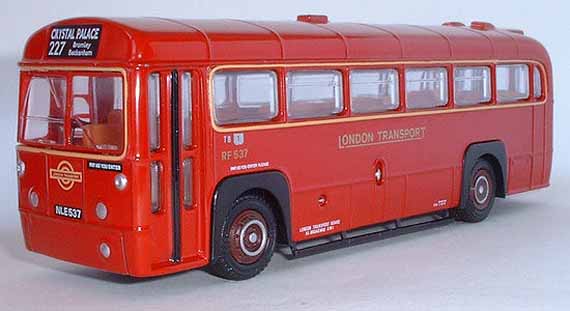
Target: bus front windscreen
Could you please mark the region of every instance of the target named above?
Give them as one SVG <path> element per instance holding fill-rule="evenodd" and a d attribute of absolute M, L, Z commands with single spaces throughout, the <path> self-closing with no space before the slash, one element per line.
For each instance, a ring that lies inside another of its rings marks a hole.
<path fill-rule="evenodd" d="M 124 142 L 124 115 L 123 82 L 121 76 L 108 74 L 36 75 L 29 76 L 24 106 L 24 115 L 22 121 L 23 139 L 27 142 L 55 146 L 65 146 L 72 149 L 89 151 L 93 150 L 114 153 L 122 150 Z"/>

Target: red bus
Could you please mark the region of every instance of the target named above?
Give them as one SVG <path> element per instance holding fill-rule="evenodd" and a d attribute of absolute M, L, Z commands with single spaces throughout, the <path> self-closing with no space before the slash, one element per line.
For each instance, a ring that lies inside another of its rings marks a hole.
<path fill-rule="evenodd" d="M 256 22 L 236 20 L 178 20 L 155 18 L 77 18 L 56 22 L 35 32 L 27 43 L 21 64 L 18 143 L 19 209 L 27 249 L 48 256 L 120 274 L 145 277 L 204 267 L 214 274 L 229 279 L 248 279 L 263 270 L 277 249 L 290 259 L 458 221 L 479 222 L 487 217 L 496 198 L 548 186 L 551 171 L 553 105 L 551 63 L 544 47 L 518 30 L 499 29 L 488 23 L 476 22 L 469 25 L 453 22 L 440 26 L 378 25 L 354 23 L 329 23 L 326 16 L 305 15 L 287 22 Z"/>

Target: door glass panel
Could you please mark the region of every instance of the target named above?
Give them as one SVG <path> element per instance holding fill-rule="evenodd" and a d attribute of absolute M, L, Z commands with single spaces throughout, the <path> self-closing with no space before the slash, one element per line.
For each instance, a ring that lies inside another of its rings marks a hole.
<path fill-rule="evenodd" d="M 149 141 L 150 149 L 153 151 L 157 150 L 160 146 L 160 137 L 159 133 L 160 127 L 160 76 L 158 73 L 154 73 L 149 76 L 148 85 L 148 101 L 149 133 Z"/>
<path fill-rule="evenodd" d="M 184 200 L 184 205 L 187 207 L 191 207 L 193 204 L 193 164 L 192 159 L 185 159 L 183 162 L 183 178 Z"/>
<path fill-rule="evenodd" d="M 181 93 L 182 117 L 182 134 L 184 147 L 189 148 L 192 144 L 192 107 L 191 78 L 191 74 L 187 72 L 182 74 Z"/>

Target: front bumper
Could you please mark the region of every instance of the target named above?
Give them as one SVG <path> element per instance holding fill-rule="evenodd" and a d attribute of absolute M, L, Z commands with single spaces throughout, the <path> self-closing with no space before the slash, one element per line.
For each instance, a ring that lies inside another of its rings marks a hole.
<path fill-rule="evenodd" d="M 58 219 L 51 217 L 20 211 L 23 232 L 27 249 L 42 254 L 59 259 L 119 274 L 133 274 L 129 270 L 126 251 L 127 245 L 125 234 L 120 231 L 82 223 L 78 223 L 63 219 Z M 110 256 L 106 259 L 99 250 L 101 243 L 105 243 L 111 248 Z"/>
<path fill-rule="evenodd" d="M 173 273 L 205 266 L 208 262 L 208 255 L 201 254 L 185 258 L 180 262 L 159 262 L 153 261 L 153 242 L 151 230 L 147 229 L 129 230 L 120 230 L 93 224 L 81 223 L 66 219 L 60 219 L 24 210 L 20 210 L 21 221 L 27 249 L 31 251 L 62 260 L 114 273 L 128 275 L 136 277 L 150 277 Z M 103 256 L 100 250 L 101 243 L 107 244 L 111 250 L 109 258 Z"/>

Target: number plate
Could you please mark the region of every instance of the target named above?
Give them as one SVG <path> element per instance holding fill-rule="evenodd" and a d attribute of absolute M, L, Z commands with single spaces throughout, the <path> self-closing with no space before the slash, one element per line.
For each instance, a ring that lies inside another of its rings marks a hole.
<path fill-rule="evenodd" d="M 55 213 L 56 215 L 64 217 L 78 220 L 82 218 L 82 210 L 77 208 L 75 208 L 59 205 L 55 205 Z"/>

